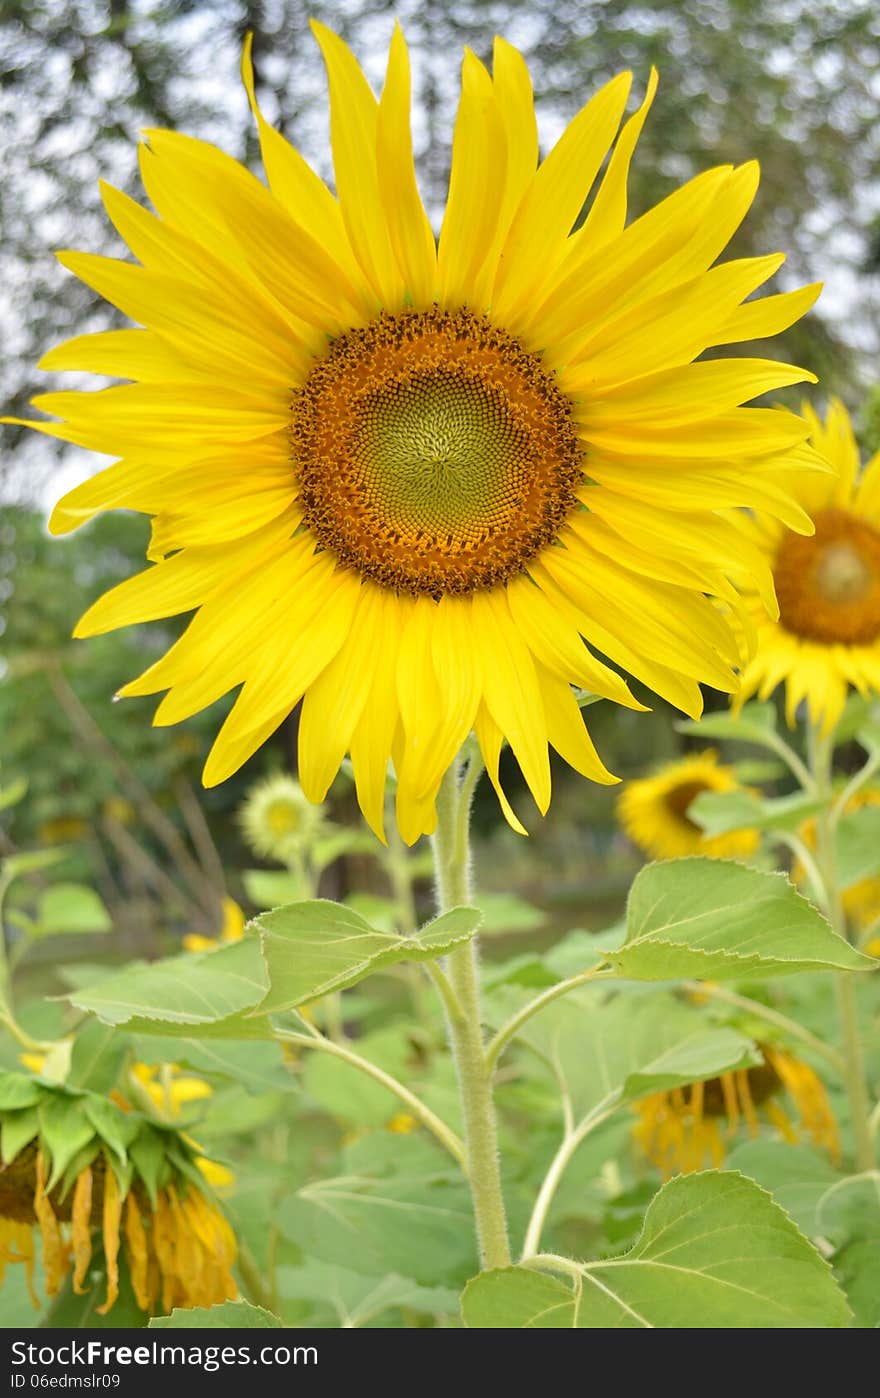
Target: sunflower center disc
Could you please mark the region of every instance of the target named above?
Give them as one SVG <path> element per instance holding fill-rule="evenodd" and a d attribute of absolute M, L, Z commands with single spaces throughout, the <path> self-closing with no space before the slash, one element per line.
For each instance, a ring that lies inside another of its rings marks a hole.
<path fill-rule="evenodd" d="M 816 533 L 809 538 L 787 533 L 777 553 L 774 572 L 782 626 L 795 635 L 825 644 L 870 644 L 880 636 L 880 533 L 866 522 L 842 510 L 832 509 L 823 512 L 815 519 Z"/>
<path fill-rule="evenodd" d="M 695 831 L 701 832 L 701 827 L 687 815 L 688 809 L 692 802 L 702 793 L 711 789 L 705 782 L 693 781 L 681 784 L 667 792 L 664 799 L 668 810 L 676 819 Z"/>
<path fill-rule="evenodd" d="M 291 440 L 307 525 L 340 562 L 394 590 L 414 594 L 466 593 L 495 585 L 518 572 L 555 537 L 577 502 L 575 492 L 582 479 L 582 453 L 566 401 L 537 357 L 487 320 L 465 311 L 434 310 L 383 315 L 364 328 L 343 333 L 313 369 L 293 404 Z"/>

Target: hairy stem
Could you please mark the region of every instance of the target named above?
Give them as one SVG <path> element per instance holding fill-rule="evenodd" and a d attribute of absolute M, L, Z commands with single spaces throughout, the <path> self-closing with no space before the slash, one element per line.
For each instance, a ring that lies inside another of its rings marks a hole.
<path fill-rule="evenodd" d="M 457 1071 L 465 1129 L 466 1158 L 482 1266 L 486 1269 L 507 1266 L 510 1262 L 507 1222 L 501 1186 L 491 1068 L 484 1051 L 476 946 L 473 941 L 449 954 L 447 961 L 448 979 L 458 1005 L 448 1015 L 449 1035 Z M 482 768 L 476 755 L 472 755 L 463 773 L 457 761 L 445 775 L 438 797 L 438 825 L 433 839 L 438 912 L 469 903 L 471 895 L 469 823 L 471 797 Z"/>

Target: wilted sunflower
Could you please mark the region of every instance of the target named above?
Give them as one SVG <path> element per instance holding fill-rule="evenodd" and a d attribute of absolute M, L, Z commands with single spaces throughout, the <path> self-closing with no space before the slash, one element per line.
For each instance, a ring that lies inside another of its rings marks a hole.
<path fill-rule="evenodd" d="M 36 1234 L 41 1238 L 46 1294 L 56 1296 L 69 1274 L 76 1294 L 89 1292 L 94 1258 L 106 1280 L 106 1295 L 97 1312 L 106 1315 L 119 1297 L 119 1251 L 124 1253 L 137 1305 L 147 1313 L 179 1307 L 209 1306 L 238 1295 L 231 1269 L 236 1256 L 235 1238 L 226 1219 L 211 1199 L 191 1143 L 176 1131 L 162 1128 L 98 1095 L 47 1085 L 16 1074 L 0 1074 L 0 1282 L 8 1263 L 23 1263 L 34 1304 L 39 1304 L 33 1285 Z M 95 1245 L 100 1237 L 100 1254 L 95 1258 Z"/>
<path fill-rule="evenodd" d="M 765 1062 L 760 1065 L 647 1097 L 636 1105 L 638 1120 L 633 1133 L 639 1146 L 665 1177 L 722 1165 L 729 1144 L 744 1123 L 752 1139 L 759 1135 L 761 1115 L 789 1144 L 797 1144 L 802 1133 L 838 1163 L 840 1153 L 839 1132 L 822 1082 L 813 1069 L 793 1055 L 776 1047 L 759 1045 Z M 777 1099 L 786 1093 L 797 1111 L 798 1121 L 794 1122 Z"/>
<path fill-rule="evenodd" d="M 880 691 L 880 452 L 859 472 L 859 452 L 846 408 L 838 399 L 831 399 L 824 424 L 805 403 L 804 414 L 811 427 L 811 442 L 833 468 L 830 475 L 801 474 L 793 492 L 816 528 L 809 539 L 760 513 L 747 527 L 750 541 L 761 550 L 771 567 L 779 603 L 779 621 L 769 619 L 756 592 L 750 601 L 758 635 L 757 652 L 745 671 L 737 705 L 755 693 L 764 700 L 782 681 L 786 682 L 786 719 L 793 725 L 798 704 L 805 699 L 812 722 L 829 731 L 841 716 L 850 684 L 862 693 Z"/>
<path fill-rule="evenodd" d="M 83 616 L 77 636 L 195 610 L 185 635 L 122 694 L 167 692 L 155 722 L 177 723 L 242 685 L 205 765 L 205 784 L 219 783 L 241 766 L 302 699 L 298 774 L 308 798 L 319 803 L 348 751 L 363 812 L 380 833 L 388 759 L 396 766 L 398 821 L 407 842 L 432 829 L 440 778 L 473 728 L 497 789 L 501 741 L 507 738 L 541 812 L 550 801 L 549 744 L 580 773 L 601 783 L 613 780 L 596 754 L 570 686 L 640 708 L 604 655 L 692 716 L 701 712 L 700 681 L 731 691 L 741 656 L 732 614 L 746 574 L 773 604 L 767 560 L 743 545 L 728 507 L 768 510 L 794 530 L 811 528 L 790 487 L 815 459 L 798 416 L 739 406 L 758 395 L 814 376 L 789 365 L 751 357 L 692 362 L 708 348 L 778 334 L 807 310 L 818 287 L 747 301 L 783 262 L 782 254 L 715 263 L 747 212 L 758 184 L 757 163 L 705 171 L 626 227 L 628 167 L 657 85 L 621 126 L 632 77 L 621 73 L 588 102 L 540 164 L 531 82 L 520 54 L 497 38 L 491 73 L 466 50 L 446 209 L 437 241 L 417 191 L 409 120 L 410 78 L 406 42 L 396 26 L 378 102 L 352 54 L 330 30 L 312 25 L 328 69 L 335 196 L 258 110 L 248 47 L 242 72 L 258 128 L 269 188 L 218 149 L 182 135 L 151 130 L 141 148 L 141 175 L 155 215 L 108 186 L 104 204 L 139 263 L 65 252 L 62 263 L 144 328 L 82 336 L 46 355 L 44 369 L 86 370 L 136 381 L 109 390 L 44 394 L 34 405 L 62 421 L 30 424 L 39 431 L 122 459 L 63 498 L 49 526 L 60 535 L 110 507 L 154 515 L 149 570 L 112 589 Z M 588 216 L 574 228 L 594 185 Z"/>
<path fill-rule="evenodd" d="M 622 827 L 633 842 L 651 858 L 668 859 L 698 854 L 716 857 L 744 857 L 754 852 L 760 841 L 759 831 L 752 829 L 738 830 L 707 838 L 699 826 L 687 813 L 692 803 L 703 792 L 730 792 L 747 790 L 738 780 L 733 768 L 719 763 L 716 752 L 710 749 L 666 764 L 652 776 L 628 782 L 617 803 L 617 811 Z"/>

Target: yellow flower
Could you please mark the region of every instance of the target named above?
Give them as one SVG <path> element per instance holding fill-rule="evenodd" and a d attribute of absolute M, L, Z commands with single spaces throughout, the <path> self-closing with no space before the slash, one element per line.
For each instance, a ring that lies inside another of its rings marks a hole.
<path fill-rule="evenodd" d="M 796 498 L 815 526 L 813 537 L 805 538 L 761 514 L 746 526 L 748 540 L 762 552 L 772 569 L 780 609 L 778 621 L 769 620 L 754 592 L 750 599 L 758 637 L 757 652 L 745 671 L 735 707 L 756 692 L 763 700 L 784 680 L 786 687 L 786 717 L 793 725 L 798 704 L 805 699 L 811 720 L 829 731 L 840 717 L 850 684 L 863 694 L 880 690 L 880 452 L 875 455 L 859 475 L 859 452 L 845 406 L 832 398 L 824 423 L 804 404 L 805 415 L 811 426 L 811 442 L 833 468 L 828 475 L 803 474 L 795 484 Z"/>
<path fill-rule="evenodd" d="M 130 1072 L 161 1117 L 172 1121 L 181 1115 L 185 1107 L 194 1102 L 205 1100 L 213 1095 L 213 1088 L 202 1079 L 182 1073 L 176 1064 L 148 1065 L 136 1062 Z M 193 1163 L 212 1188 L 228 1190 L 235 1182 L 235 1174 L 227 1167 L 200 1154 L 194 1157 Z M 184 1133 L 181 1137 L 195 1152 L 203 1148 L 192 1136 Z M 132 1110 L 123 1094 L 115 1093 L 114 1098 L 124 1111 Z"/>
<path fill-rule="evenodd" d="M 837 1163 L 840 1155 L 839 1133 L 822 1081 L 810 1066 L 781 1049 L 761 1044 L 764 1061 L 761 1066 L 724 1074 L 709 1080 L 649 1096 L 636 1105 L 635 1141 L 666 1178 L 676 1173 L 686 1173 L 723 1164 L 728 1145 L 743 1122 L 752 1138 L 759 1134 L 760 1114 L 791 1144 L 796 1144 L 803 1133 Z M 798 1123 L 794 1123 L 777 1099 L 784 1091 L 798 1112 Z"/>
<path fill-rule="evenodd" d="M 265 858 L 286 862 L 301 852 L 307 852 L 311 843 L 322 834 L 325 824 L 321 811 L 308 800 L 299 784 L 286 774 L 274 774 L 250 788 L 240 813 L 240 820 L 247 843 L 255 853 Z"/>
<path fill-rule="evenodd" d="M 668 859 L 698 854 L 716 857 L 744 857 L 754 852 L 760 840 L 759 831 L 752 829 L 743 829 L 708 838 L 688 815 L 688 807 L 703 792 L 729 792 L 747 790 L 738 781 L 732 768 L 718 763 L 716 751 L 710 749 L 667 764 L 652 776 L 628 782 L 618 801 L 617 811 L 621 826 L 637 846 L 651 858 Z"/>
<path fill-rule="evenodd" d="M 183 949 L 191 952 L 212 951 L 221 945 L 240 940 L 243 935 L 246 919 L 239 905 L 232 898 L 227 897 L 223 898 L 223 924 L 219 938 L 213 938 L 197 933 L 187 933 L 182 940 Z"/>
<path fill-rule="evenodd" d="M 805 443 L 808 425 L 789 412 L 740 405 L 812 374 L 757 357 L 697 360 L 708 348 L 777 334 L 807 310 L 819 288 L 748 300 L 781 264 L 781 254 L 715 263 L 745 216 L 759 183 L 757 163 L 707 170 L 626 227 L 628 168 L 657 86 L 653 72 L 641 107 L 624 121 L 632 75 L 619 74 L 591 99 L 540 164 L 533 98 L 525 62 L 505 40 L 495 40 L 492 74 L 466 50 L 446 212 L 436 241 L 417 190 L 410 133 L 408 48 L 395 27 L 380 100 L 340 38 L 313 23 L 329 76 L 335 196 L 258 109 L 248 46 L 242 72 L 258 128 L 269 188 L 215 147 L 175 133 L 148 131 L 140 168 L 155 215 L 107 186 L 104 203 L 138 264 L 66 251 L 62 263 L 144 328 L 82 336 L 48 353 L 43 368 L 109 373 L 134 382 L 92 393 L 47 393 L 33 405 L 58 419 L 31 427 L 121 460 L 67 495 L 51 516 L 55 534 L 116 506 L 153 515 L 152 567 L 99 598 L 77 626 L 78 637 L 195 609 L 184 636 L 122 694 L 166 693 L 155 722 L 175 724 L 241 685 L 203 770 L 208 786 L 232 775 L 301 702 L 298 773 L 308 799 L 321 802 L 348 751 L 365 819 L 381 835 L 387 764 L 394 759 L 399 828 L 409 843 L 435 826 L 438 784 L 472 729 L 509 821 L 523 830 L 497 785 L 501 740 L 508 740 L 541 813 L 550 803 L 549 746 L 588 779 L 614 781 L 595 752 L 571 685 L 639 709 L 610 659 L 692 716 L 701 712 L 700 681 L 730 692 L 738 683 L 737 584 L 752 573 L 773 606 L 767 561 L 744 546 L 730 507 L 770 510 L 795 529 L 812 527 L 790 496 L 793 481 L 818 460 Z M 574 226 L 592 190 L 587 220 Z"/>
<path fill-rule="evenodd" d="M 213 1094 L 213 1090 L 208 1083 L 199 1078 L 186 1075 L 174 1064 L 149 1065 L 137 1063 L 132 1066 L 132 1074 L 160 1114 L 169 1119 L 179 1117 L 184 1107 L 193 1102 L 207 1099 Z"/>
<path fill-rule="evenodd" d="M 37 1125 L 38 1112 L 29 1109 L 0 1110 L 3 1127 L 3 1159 L 0 1171 L 0 1284 L 8 1263 L 23 1263 L 34 1304 L 39 1304 L 33 1285 L 36 1239 L 41 1239 L 46 1296 L 56 1296 L 69 1275 L 76 1294 L 90 1291 L 96 1242 L 100 1243 L 107 1289 L 97 1312 L 102 1315 L 111 1310 L 119 1295 L 119 1255 L 124 1253 L 137 1303 L 147 1313 L 179 1307 L 209 1306 L 238 1295 L 232 1271 L 237 1245 L 227 1220 L 196 1181 L 221 1168 L 194 1155 L 185 1138 L 154 1127 L 134 1113 L 125 1113 L 106 1100 L 79 1093 L 74 1099 L 86 1121 L 101 1124 L 65 1167 Z M 56 1107 L 62 1088 L 44 1089 L 33 1083 L 35 1095 L 50 1095 Z M 21 1117 L 31 1110 L 33 1133 L 21 1132 Z M 140 1174 L 140 1161 L 149 1160 L 148 1174 Z M 92 1100 L 99 1100 L 101 1110 L 89 1113 Z M 3 1075 L 2 1086 L 7 1088 L 13 1075 Z M 121 1140 L 128 1144 L 120 1160 Z"/>

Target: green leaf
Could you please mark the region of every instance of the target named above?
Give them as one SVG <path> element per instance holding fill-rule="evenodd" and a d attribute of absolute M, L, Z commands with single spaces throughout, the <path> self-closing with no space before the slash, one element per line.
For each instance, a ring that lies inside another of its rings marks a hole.
<path fill-rule="evenodd" d="M 51 1172 L 47 1185 L 48 1192 L 61 1178 L 70 1162 L 77 1153 L 90 1143 L 96 1132 L 84 1109 L 82 1099 L 47 1090 L 38 1107 L 41 1142 L 48 1148 L 51 1158 Z"/>
<path fill-rule="evenodd" d="M 533 1270 L 517 1266 L 481 1274 L 467 1285 L 461 1303 L 466 1325 L 481 1328 L 843 1328 L 850 1323 L 849 1307 L 828 1265 L 765 1191 L 738 1173 L 711 1171 L 676 1178 L 662 1188 L 648 1208 L 641 1236 L 633 1249 L 622 1257 L 579 1264 L 579 1286 L 542 1276 L 537 1286 Z"/>
<path fill-rule="evenodd" d="M 767 738 L 775 735 L 777 724 L 776 707 L 771 703 L 751 702 L 744 705 L 738 716 L 728 711 L 708 714 L 699 720 L 681 720 L 674 724 L 679 732 L 696 735 L 701 738 L 726 739 L 745 741 L 767 746 Z"/>
<path fill-rule="evenodd" d="M 78 1008 L 95 1013 L 103 1022 L 151 1033 L 179 1033 L 183 1025 L 191 1032 L 213 1033 L 220 1037 L 260 1037 L 268 1032 L 255 1021 L 245 1021 L 241 1013 L 256 1006 L 265 994 L 268 984 L 257 938 L 247 937 L 208 953 L 188 954 L 149 964 L 135 963 L 121 973 L 104 978 L 94 987 L 74 991 L 68 998 Z"/>
<path fill-rule="evenodd" d="M 110 1101 L 89 1093 L 83 1100 L 83 1104 L 86 1116 L 100 1138 L 115 1152 L 121 1163 L 125 1163 L 129 1147 L 138 1135 L 140 1127 L 139 1119 L 123 1112 Z"/>
<path fill-rule="evenodd" d="M 86 1021 L 79 1031 L 72 1047 L 70 1065 L 66 1080 L 67 1086 L 108 1094 L 115 1086 L 124 1060 L 129 1050 L 130 1039 L 112 1026 L 97 1020 Z"/>
<path fill-rule="evenodd" d="M 836 837 L 837 859 L 837 874 L 840 887 L 846 889 L 866 878 L 880 874 L 880 807 L 874 806 L 852 811 L 842 816 L 837 827 Z"/>
<path fill-rule="evenodd" d="M 821 1232 L 817 1220 L 817 1208 L 828 1187 L 840 1179 L 840 1175 L 824 1156 L 805 1146 L 795 1146 L 779 1140 L 758 1139 L 740 1144 L 731 1153 L 727 1161 L 728 1166 L 750 1177 L 771 1193 L 779 1204 L 807 1236 L 814 1237 Z"/>
<path fill-rule="evenodd" d="M 338 1060 L 325 1053 L 307 1053 L 302 1075 L 302 1087 L 305 1093 L 336 1119 L 349 1125 L 379 1127 L 400 1111 L 400 1101 L 383 1086 L 358 1071 L 341 1072 Z M 358 1052 L 372 1063 L 394 1076 L 411 1079 L 412 1042 L 403 1025 L 392 1025 L 358 1039 Z"/>
<path fill-rule="evenodd" d="M 263 952 L 270 979 L 270 989 L 258 1007 L 261 1015 L 289 1009 L 352 985 L 378 970 L 407 960 L 431 960 L 470 940 L 481 924 L 481 914 L 473 908 L 454 908 L 426 925 L 413 938 L 403 938 L 374 930 L 356 911 L 327 900 L 313 900 L 260 915 L 255 922 L 261 931 Z"/>
<path fill-rule="evenodd" d="M 130 1279 L 124 1249 L 119 1250 L 119 1296 L 107 1315 L 99 1315 L 97 1309 L 104 1302 L 107 1292 L 106 1272 L 101 1251 L 97 1248 L 97 1257 L 88 1275 L 86 1295 L 78 1295 L 74 1292 L 70 1275 L 40 1324 L 40 1328 L 59 1329 L 86 1329 L 141 1328 L 146 1326 L 148 1316 L 137 1305 Z"/>
<path fill-rule="evenodd" d="M 266 1309 L 243 1301 L 234 1302 L 228 1301 L 208 1308 L 173 1309 L 170 1315 L 153 1317 L 149 1322 L 149 1328 L 158 1329 L 192 1328 L 197 1329 L 253 1329 L 284 1328 L 281 1320 Z"/>
<path fill-rule="evenodd" d="M 694 1034 L 660 1054 L 642 1068 L 628 1075 L 623 1086 L 623 1097 L 627 1100 L 634 1100 L 647 1095 L 715 1077 L 725 1072 L 733 1072 L 759 1065 L 762 1059 L 750 1041 L 737 1031 L 730 1028 L 706 1029 Z"/>
<path fill-rule="evenodd" d="M 853 1239 L 834 1255 L 834 1264 L 840 1275 L 842 1283 L 853 1311 L 856 1325 L 860 1328 L 880 1328 L 880 1242 L 875 1238 Z"/>
<path fill-rule="evenodd" d="M 639 989 L 601 999 L 596 988 L 587 987 L 551 1003 L 523 1026 L 519 1036 L 535 1049 L 564 1083 L 576 1120 L 596 1110 L 603 1115 L 626 1101 L 761 1062 L 750 1040 L 734 1029 L 708 1029 L 702 1011 L 664 991 L 647 993 Z"/>
<path fill-rule="evenodd" d="M 40 937 L 65 934 L 107 933 L 112 929 L 112 921 L 102 901 L 95 891 L 88 886 L 71 883 L 57 883 L 47 890 L 40 900 L 38 916 L 32 930 L 32 935 Z"/>
<path fill-rule="evenodd" d="M 709 838 L 743 828 L 766 830 L 795 830 L 806 820 L 822 809 L 824 802 L 799 793 L 775 799 L 761 799 L 746 791 L 703 792 L 688 806 L 687 817 L 696 822 Z"/>
<path fill-rule="evenodd" d="M 526 953 L 498 963 L 491 963 L 485 967 L 482 977 L 483 988 L 488 991 L 504 985 L 518 985 L 536 988 L 545 988 L 556 983 L 562 978 L 548 967 L 544 958 L 534 953 Z"/>
<path fill-rule="evenodd" d="M 201 1040 L 186 1038 L 160 1039 L 145 1036 L 138 1040 L 136 1050 L 139 1061 L 157 1063 L 169 1061 L 186 1065 L 199 1074 L 219 1076 L 239 1084 L 252 1094 L 279 1090 L 294 1094 L 301 1091 L 297 1078 L 287 1064 L 280 1044 L 248 1040 L 244 1042 L 228 1041 L 213 1038 Z"/>
<path fill-rule="evenodd" d="M 307 1256 L 372 1276 L 395 1272 L 424 1285 L 462 1285 L 476 1264 L 472 1209 L 467 1188 L 457 1175 L 446 1172 L 446 1161 L 438 1155 L 433 1175 L 418 1172 L 424 1144 L 416 1138 L 398 1137 L 395 1142 L 399 1168 L 392 1174 L 368 1173 L 368 1169 L 311 1183 L 278 1205 L 276 1221 L 283 1234 Z M 406 1166 L 411 1154 L 418 1164 L 411 1173 Z"/>
<path fill-rule="evenodd" d="M 168 1172 L 166 1153 L 166 1134 L 148 1123 L 142 1123 L 139 1134 L 129 1147 L 128 1155 L 136 1170 L 146 1187 L 153 1206 L 155 1207 L 158 1192 L 165 1184 Z"/>
<path fill-rule="evenodd" d="M 245 870 L 242 875 L 243 884 L 248 898 L 255 907 L 262 909 L 272 909 L 307 897 L 310 890 L 305 879 L 287 870 Z"/>
<path fill-rule="evenodd" d="M 0 1158 L 5 1166 L 10 1165 L 24 1147 L 39 1133 L 39 1119 L 37 1107 L 33 1106 L 4 1114 L 0 1127 Z"/>
<path fill-rule="evenodd" d="M 356 1328 L 372 1322 L 386 1311 L 405 1307 L 423 1315 L 456 1314 L 458 1307 L 458 1297 L 454 1289 L 427 1287 L 393 1273 L 383 1277 L 364 1275 L 345 1268 L 311 1260 L 299 1267 L 283 1267 L 279 1269 L 279 1288 L 285 1300 L 301 1300 L 312 1301 L 328 1309 L 333 1314 L 337 1327 Z"/>
<path fill-rule="evenodd" d="M 878 963 L 849 946 L 782 874 L 760 872 L 726 860 L 693 857 L 648 865 L 638 873 L 630 892 L 627 911 L 627 938 L 621 948 L 609 951 L 607 958 L 620 977 L 642 980 L 689 978 L 737 979 L 752 975 L 767 977 L 809 970 L 870 970 Z"/>
<path fill-rule="evenodd" d="M 15 1110 L 38 1105 L 44 1093 L 44 1089 L 37 1079 L 18 1073 L 0 1072 L 0 1111 Z"/>
<path fill-rule="evenodd" d="M 545 911 L 536 907 L 525 900 L 513 894 L 496 892 L 480 892 L 480 909 L 483 914 L 482 932 L 488 935 L 520 933 L 536 930 L 546 925 L 548 919 Z"/>
<path fill-rule="evenodd" d="M 343 855 L 353 853 L 364 853 L 376 855 L 380 847 L 375 837 L 371 832 L 355 827 L 337 829 L 315 839 L 310 848 L 309 853 L 313 867 L 319 872 Z"/>
<path fill-rule="evenodd" d="M 575 1325 L 572 1287 L 550 1276 L 521 1266 L 486 1271 L 467 1283 L 461 1299 L 462 1317 L 467 1328 L 571 1328 Z"/>

